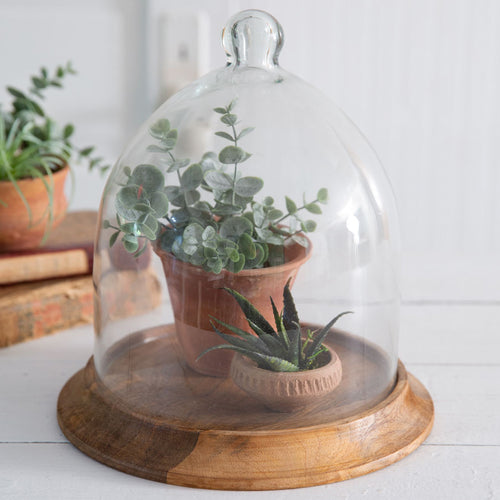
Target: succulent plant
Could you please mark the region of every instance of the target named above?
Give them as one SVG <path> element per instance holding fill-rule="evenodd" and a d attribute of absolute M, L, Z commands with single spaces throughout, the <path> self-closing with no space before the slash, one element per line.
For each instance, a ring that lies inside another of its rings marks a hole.
<path fill-rule="evenodd" d="M 40 74 L 31 77 L 31 88 L 24 92 L 8 85 L 7 90 L 12 98 L 11 109 L 6 111 L 0 104 L 0 181 L 8 181 L 12 183 L 22 199 L 31 218 L 31 210 L 23 194 L 17 185 L 17 180 L 28 178 L 42 178 L 49 197 L 49 212 L 52 207 L 52 185 L 43 178 L 64 167 L 75 155 L 78 159 L 87 158 L 90 170 L 96 168 L 103 172 L 109 167 L 102 164 L 102 158 L 92 157 L 94 147 L 78 148 L 72 143 L 71 138 L 74 132 L 74 127 L 71 123 L 59 128 L 55 120 L 47 115 L 42 106 L 45 90 L 50 87 L 61 88 L 65 76 L 76 73 L 69 62 L 66 66 L 58 66 L 52 74 L 45 68 L 40 69 Z M 6 203 L 0 199 L 0 206 Z"/>
<path fill-rule="evenodd" d="M 253 197 L 262 190 L 264 183 L 261 178 L 241 175 L 239 166 L 252 156 L 241 148 L 240 141 L 254 130 L 252 126 L 237 130 L 238 118 L 234 111 L 234 101 L 227 106 L 214 108 L 214 112 L 220 115 L 220 120 L 229 131 L 216 131 L 215 135 L 231 142 L 217 154 L 211 152 L 205 153 L 199 162 L 193 163 L 188 159 L 175 157 L 174 151 L 179 133 L 166 119 L 161 119 L 149 129 L 155 143 L 148 146 L 148 151 L 157 154 L 159 165 L 141 164 L 132 169 L 126 167 L 124 171 L 128 178 L 126 184 L 118 191 L 115 202 L 116 224 L 106 219 L 103 226 L 115 229 L 109 244 L 113 246 L 121 233 L 125 249 L 137 256 L 146 248 L 147 240 L 158 241 L 159 248 L 171 253 L 177 258 L 214 273 L 220 273 L 224 268 L 232 272 L 281 264 L 284 260 L 283 250 L 285 242 L 290 239 L 306 247 L 307 241 L 302 234 L 316 230 L 316 221 L 301 218 L 300 213 L 322 214 L 320 204 L 327 204 L 329 194 L 325 188 L 319 189 L 315 199 L 298 206 L 290 197 L 285 197 L 286 212 L 275 208 L 273 197 L 267 196 L 260 202 Z M 177 184 L 167 184 L 162 169 L 176 176 Z M 211 202 L 202 199 L 202 191 L 209 193 Z"/>
<path fill-rule="evenodd" d="M 211 318 L 219 325 L 229 330 L 232 334 L 223 333 L 212 321 L 213 330 L 227 343 L 209 348 L 202 353 L 199 358 L 212 351 L 222 349 L 228 349 L 233 350 L 255 361 L 259 367 L 270 371 L 289 372 L 311 370 L 321 366 L 319 359 L 320 354 L 328 350 L 323 343 L 330 330 L 340 317 L 352 311 L 347 311 L 336 315 L 325 327 L 315 330 L 308 329 L 303 335 L 294 301 L 290 291 L 289 281 L 284 287 L 283 296 L 283 311 L 279 313 L 272 298 L 270 299 L 274 315 L 275 327 L 271 325 L 255 307 L 243 296 L 233 289 L 224 289 L 235 298 L 254 334 L 245 331 L 215 318 Z"/>

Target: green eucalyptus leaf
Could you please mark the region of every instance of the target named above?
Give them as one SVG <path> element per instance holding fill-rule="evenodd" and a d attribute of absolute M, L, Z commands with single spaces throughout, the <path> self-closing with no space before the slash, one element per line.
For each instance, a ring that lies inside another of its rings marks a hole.
<path fill-rule="evenodd" d="M 185 170 L 181 176 L 180 181 L 182 188 L 186 191 L 190 191 L 196 189 L 201 183 L 203 179 L 203 174 L 201 166 L 198 164 L 193 164 Z"/>
<path fill-rule="evenodd" d="M 219 132 L 215 132 L 215 135 L 223 138 L 228 140 L 232 142 L 234 142 L 234 138 L 229 134 L 223 131 L 217 131 Z"/>
<path fill-rule="evenodd" d="M 262 205 L 258 204 L 253 204 L 253 218 L 256 227 L 260 228 L 266 225 L 267 225 L 267 219 L 266 214 Z"/>
<path fill-rule="evenodd" d="M 141 187 L 144 191 L 151 192 L 157 191 L 163 188 L 165 181 L 164 175 L 156 166 L 148 164 L 141 164 L 134 169 L 129 180 L 129 184 L 134 184 Z"/>
<path fill-rule="evenodd" d="M 200 224 L 196 223 L 190 223 L 185 229 L 183 234 L 183 238 L 186 239 L 192 239 L 198 242 L 201 242 L 204 229 Z"/>
<path fill-rule="evenodd" d="M 238 239 L 242 234 L 247 233 L 251 235 L 253 231 L 253 227 L 251 223 L 247 218 L 240 216 L 234 216 L 227 219 L 221 224 L 220 229 L 220 233 L 221 237 L 225 238 L 234 239 Z"/>
<path fill-rule="evenodd" d="M 217 155 L 212 152 L 208 152 L 203 155 L 200 163 L 204 172 L 214 169 L 219 166 L 219 164 L 217 160 Z"/>
<path fill-rule="evenodd" d="M 135 253 L 138 249 L 139 245 L 138 240 L 136 236 L 130 234 L 126 234 L 122 239 L 123 245 L 126 251 L 130 253 Z"/>
<path fill-rule="evenodd" d="M 170 129 L 170 122 L 166 119 L 160 119 L 154 124 L 150 127 L 150 133 L 152 136 L 160 139 L 166 136 Z"/>
<path fill-rule="evenodd" d="M 226 114 L 227 112 L 228 111 L 224 108 L 220 107 L 216 107 L 215 109 L 214 107 L 214 111 L 217 113 L 222 114 Z"/>
<path fill-rule="evenodd" d="M 223 123 L 230 126 L 235 124 L 237 120 L 237 116 L 229 113 L 230 114 L 224 114 L 220 119 Z"/>
<path fill-rule="evenodd" d="M 167 153 L 168 151 L 168 149 L 167 148 L 156 145 L 152 144 L 154 145 L 151 145 L 147 146 L 146 150 L 150 152 L 163 153 Z"/>
<path fill-rule="evenodd" d="M 306 205 L 305 206 L 306 210 L 314 214 L 321 214 L 322 212 L 321 208 L 315 203 L 310 203 Z"/>
<path fill-rule="evenodd" d="M 222 260 L 220 259 L 213 259 L 212 261 L 208 261 L 209 263 L 209 267 L 210 271 L 216 274 L 219 274 L 222 270 L 224 266 Z"/>
<path fill-rule="evenodd" d="M 297 207 L 294 201 L 292 200 L 287 196 L 285 198 L 286 203 L 286 207 L 289 214 L 294 214 L 296 211 L 297 213 Z"/>
<path fill-rule="evenodd" d="M 153 221 L 156 225 L 157 229 L 158 225 L 157 221 L 153 218 L 152 218 L 146 223 L 138 224 L 139 234 L 139 236 L 143 236 L 152 241 L 154 241 L 156 238 L 157 231 L 152 229 L 151 225 L 153 225 Z"/>
<path fill-rule="evenodd" d="M 177 171 L 180 169 L 184 168 L 189 165 L 190 161 L 189 159 L 184 159 L 180 160 L 177 160 L 172 163 L 169 167 L 167 171 L 169 173 Z"/>
<path fill-rule="evenodd" d="M 210 248 L 216 250 L 218 247 L 217 241 L 214 239 L 210 240 L 204 240 L 203 243 L 202 242 L 204 248 Z"/>
<path fill-rule="evenodd" d="M 215 229 L 211 226 L 207 226 L 203 231 L 202 235 L 202 239 L 203 241 L 207 241 L 215 239 L 216 235 L 216 233 Z"/>
<path fill-rule="evenodd" d="M 207 184 L 214 189 L 221 191 L 226 191 L 232 188 L 232 179 L 228 175 L 216 170 L 210 170 L 204 173 L 204 179 Z"/>
<path fill-rule="evenodd" d="M 274 204 L 274 199 L 272 197 L 268 196 L 266 197 L 265 197 L 263 201 L 264 205 L 271 206 Z"/>
<path fill-rule="evenodd" d="M 236 146 L 227 146 L 221 150 L 218 157 L 219 161 L 223 164 L 231 164 L 240 163 L 246 160 L 250 156 L 244 150 Z"/>
<path fill-rule="evenodd" d="M 260 243 L 255 243 L 256 252 L 254 257 L 250 259 L 246 259 L 245 268 L 250 269 L 260 268 L 264 264 L 265 260 L 267 254 L 264 249 L 264 245 L 258 244 Z"/>
<path fill-rule="evenodd" d="M 104 220 L 102 224 L 102 227 L 105 229 L 109 228 L 110 226 L 111 228 L 111 222 L 110 224 L 109 220 Z"/>
<path fill-rule="evenodd" d="M 245 254 L 245 259 L 247 262 L 255 258 L 257 253 L 256 246 L 251 236 L 247 233 L 243 233 L 238 240 L 238 245 L 241 253 Z"/>
<path fill-rule="evenodd" d="M 180 198 L 183 198 L 183 193 L 180 187 L 176 186 L 166 186 L 164 191 L 169 201 L 173 203 Z"/>
<path fill-rule="evenodd" d="M 130 234 L 138 236 L 140 235 L 139 227 L 137 223 L 135 222 L 129 222 L 122 224 L 120 227 L 121 231 L 127 234 Z"/>
<path fill-rule="evenodd" d="M 277 209 L 272 208 L 272 209 L 267 212 L 267 217 L 272 221 L 274 221 L 280 218 L 284 215 L 282 211 Z"/>
<path fill-rule="evenodd" d="M 218 253 L 215 248 L 209 247 L 204 247 L 203 251 L 204 255 L 207 259 L 218 259 L 219 257 Z"/>
<path fill-rule="evenodd" d="M 138 218 L 138 222 L 140 225 L 144 225 L 148 226 L 155 234 L 157 232 L 159 228 L 159 224 L 156 217 L 150 212 L 149 213 L 145 213 Z"/>
<path fill-rule="evenodd" d="M 245 266 L 245 256 L 241 253 L 237 252 L 238 255 L 236 261 L 234 258 L 230 258 L 230 259 L 226 265 L 226 269 L 231 272 L 233 273 L 237 273 L 241 271 Z"/>
<path fill-rule="evenodd" d="M 244 129 L 239 133 L 237 138 L 238 140 L 242 138 L 251 132 L 256 128 L 254 127 L 248 127 Z"/>
<path fill-rule="evenodd" d="M 169 204 L 167 195 L 164 192 L 158 191 L 153 193 L 150 199 L 151 207 L 155 212 L 157 217 L 160 218 L 164 217 L 167 213 Z"/>
<path fill-rule="evenodd" d="M 325 188 L 321 188 L 318 192 L 317 197 L 318 201 L 323 204 L 326 204 L 328 201 L 329 196 L 328 195 L 328 190 Z"/>
<path fill-rule="evenodd" d="M 261 190 L 264 184 L 263 180 L 257 177 L 241 177 L 236 183 L 234 189 L 236 194 L 243 197 L 252 197 Z"/>
<path fill-rule="evenodd" d="M 234 263 L 238 262 L 240 258 L 240 255 L 236 248 L 226 247 L 224 249 L 227 257 Z"/>
<path fill-rule="evenodd" d="M 196 190 L 192 190 L 184 193 L 184 197 L 185 203 L 189 206 L 190 206 L 199 201 L 201 196 L 199 192 Z"/>
<path fill-rule="evenodd" d="M 139 192 L 140 188 L 137 186 L 125 186 L 119 190 L 116 197 L 116 201 L 124 208 L 133 208 L 141 199 L 141 193 Z"/>
<path fill-rule="evenodd" d="M 140 212 L 144 214 L 147 214 L 153 212 L 153 210 L 149 204 L 145 203 L 138 203 L 132 207 L 135 211 Z"/>
<path fill-rule="evenodd" d="M 191 255 L 190 256 L 189 261 L 192 265 L 197 266 L 202 266 L 206 259 L 205 258 L 203 254 L 203 249 L 198 247 L 196 251 Z"/>
<path fill-rule="evenodd" d="M 255 230 L 258 236 L 261 241 L 271 245 L 276 245 L 280 246 L 283 245 L 283 237 L 279 235 L 274 233 L 270 230 L 256 227 Z"/>
<path fill-rule="evenodd" d="M 186 240 L 183 240 L 182 249 L 187 255 L 192 256 L 196 253 L 199 248 L 199 246 Z"/>
<path fill-rule="evenodd" d="M 315 221 L 311 220 L 306 220 L 301 223 L 301 227 L 304 232 L 312 232 L 316 229 L 317 225 L 317 224 Z"/>
<path fill-rule="evenodd" d="M 120 233 L 119 231 L 115 231 L 111 236 L 109 240 L 109 246 L 111 249 L 115 243 Z"/>

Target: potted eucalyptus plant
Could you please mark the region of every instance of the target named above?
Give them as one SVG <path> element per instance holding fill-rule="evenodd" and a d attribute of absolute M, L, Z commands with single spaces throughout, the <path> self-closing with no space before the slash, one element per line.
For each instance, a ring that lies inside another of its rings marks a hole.
<path fill-rule="evenodd" d="M 124 248 L 137 258 L 146 250 L 150 242 L 162 261 L 176 322 L 176 330 L 188 364 L 201 373 L 224 376 L 228 374 L 233 353 L 226 352 L 213 353 L 197 361 L 199 354 L 221 341 L 211 328 L 209 315 L 216 316 L 231 324 L 244 326 L 245 318 L 232 306 L 230 297 L 221 289 L 227 287 L 237 290 L 265 309 L 268 297 L 280 295 L 285 284 L 294 280 L 299 268 L 310 256 L 311 244 L 306 234 L 316 229 L 316 221 L 302 217 L 304 213 L 322 214 L 320 205 L 328 202 L 328 191 L 322 187 L 312 200 L 299 205 L 285 196 L 285 210 L 280 210 L 271 196 L 266 196 L 259 202 L 255 197 L 265 186 L 261 178 L 241 174 L 240 165 L 252 157 L 240 146 L 244 138 L 253 131 L 253 127 L 240 128 L 234 101 L 225 106 L 213 109 L 226 129 L 214 133 L 228 142 L 218 153 L 205 153 L 199 162 L 176 156 L 178 132 L 167 119 L 161 119 L 149 129 L 153 142 L 147 149 L 156 155 L 158 165 L 142 164 L 124 170 L 128 178 L 115 197 L 116 220 L 104 220 L 104 227 L 112 230 L 109 243 L 112 248 L 119 238 Z M 168 183 L 162 169 L 177 181 Z M 272 310 L 263 313 L 271 320 Z"/>
<path fill-rule="evenodd" d="M 66 76 L 75 73 L 70 63 L 66 65 L 57 67 L 51 74 L 46 68 L 42 68 L 39 74 L 31 77 L 31 87 L 25 92 L 8 85 L 7 90 L 12 99 L 10 107 L 6 108 L 0 104 L 0 251 L 7 251 L 37 247 L 51 229 L 63 219 L 68 203 L 64 193 L 64 187 L 71 160 L 87 158 L 90 169 L 98 169 L 104 172 L 108 167 L 102 163 L 102 158 L 92 157 L 94 147 L 78 148 L 72 142 L 74 127 L 71 123 L 60 127 L 56 121 L 47 114 L 42 105 L 47 88 L 61 88 Z"/>
<path fill-rule="evenodd" d="M 232 362 L 230 374 L 235 384 L 273 410 L 287 412 L 307 407 L 330 393 L 340 384 L 342 376 L 342 366 L 339 357 L 325 342 L 327 336 L 338 319 L 352 311 L 342 312 L 336 316 L 324 327 L 313 330 L 301 326 L 295 304 L 290 289 L 290 281 L 283 288 L 283 311 L 279 313 L 272 297 L 270 299 L 274 317 L 274 327 L 250 301 L 235 290 L 227 288 L 225 290 L 237 303 L 253 332 L 251 333 L 214 317 L 212 323 L 213 329 L 225 343 L 209 348 L 200 355 L 201 358 L 211 352 L 222 350 L 230 350 L 237 353 Z M 222 328 L 231 333 L 223 333 Z"/>

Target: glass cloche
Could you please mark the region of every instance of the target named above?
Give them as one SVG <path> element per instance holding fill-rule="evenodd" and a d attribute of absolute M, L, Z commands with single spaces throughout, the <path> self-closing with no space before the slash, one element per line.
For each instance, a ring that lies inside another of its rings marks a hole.
<path fill-rule="evenodd" d="M 313 485 L 363 473 L 361 464 L 374 461 L 375 447 L 365 455 L 358 450 L 372 438 L 381 446 L 379 433 L 368 430 L 394 395 L 407 374 L 398 362 L 399 294 L 397 279 L 398 223 L 393 194 L 375 153 L 352 122 L 317 90 L 279 66 L 278 57 L 284 41 L 280 24 L 267 13 L 253 10 L 235 14 L 222 32 L 228 65 L 197 80 L 166 101 L 141 128 L 112 171 L 103 194 L 95 256 L 95 352 L 79 383 L 93 388 L 94 401 L 82 403 L 94 429 L 83 448 L 84 438 L 66 416 L 62 390 L 58 417 L 68 438 L 95 458 L 127 472 L 157 480 L 194 486 L 239 489 L 255 489 Z M 364 428 L 356 454 L 363 456 L 356 472 L 337 477 L 326 471 L 324 461 L 339 470 L 338 443 L 328 444 L 328 439 L 348 439 L 338 429 L 350 422 L 358 422 L 354 436 Z M 319 448 L 326 458 L 305 460 L 297 450 Z M 291 462 L 273 468 L 277 455 L 290 455 Z M 372 420 L 360 422 L 368 414 Z"/>

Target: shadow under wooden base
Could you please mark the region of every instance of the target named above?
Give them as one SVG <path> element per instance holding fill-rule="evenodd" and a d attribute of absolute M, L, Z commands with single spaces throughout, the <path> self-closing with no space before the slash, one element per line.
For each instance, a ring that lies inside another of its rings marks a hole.
<path fill-rule="evenodd" d="M 97 376 L 93 359 L 69 380 L 60 393 L 58 404 L 59 425 L 66 436 L 77 448 L 98 461 L 125 472 L 149 479 L 172 484 L 214 489 L 247 490 L 278 489 L 312 486 L 352 478 L 384 467 L 406 456 L 423 442 L 432 428 L 434 412 L 430 395 L 418 380 L 406 372 L 404 365 L 399 362 L 396 383 L 380 388 L 378 400 L 362 398 L 365 387 L 356 387 L 353 369 L 361 364 L 368 382 L 382 384 L 383 377 L 375 376 L 385 362 L 373 347 L 348 334 L 338 332 L 332 344 L 341 358 L 345 368 L 343 381 L 335 397 L 321 404 L 290 414 L 281 414 L 270 411 L 238 389 L 230 379 L 218 379 L 197 374 L 184 364 L 178 350 L 171 326 L 139 333 L 117 350 L 110 359 L 103 380 Z"/>

